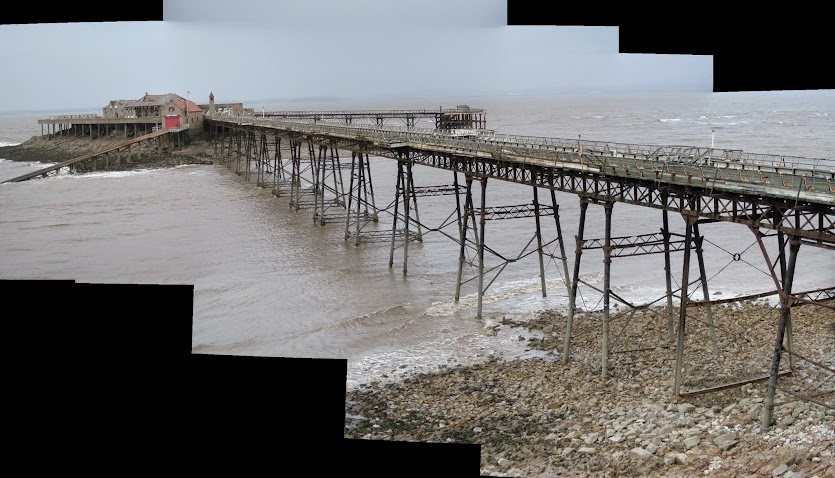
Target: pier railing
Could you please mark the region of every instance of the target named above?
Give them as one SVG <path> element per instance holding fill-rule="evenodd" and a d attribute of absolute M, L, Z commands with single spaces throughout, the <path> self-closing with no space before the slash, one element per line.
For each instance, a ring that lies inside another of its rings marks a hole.
<path fill-rule="evenodd" d="M 619 159 L 632 159 L 699 166 L 706 165 L 718 168 L 762 170 L 766 168 L 787 174 L 796 174 L 835 180 L 835 160 L 830 159 L 754 153 L 705 147 L 678 145 L 655 145 L 544 137 L 503 134 L 496 134 L 489 130 L 442 130 L 396 126 L 358 125 L 347 125 L 300 119 L 250 118 L 227 118 L 222 119 L 242 124 L 246 123 L 290 129 L 305 133 L 327 132 L 372 141 L 376 143 L 402 143 L 407 142 L 489 154 L 493 156 L 507 154 L 553 161 L 555 152 L 568 152 L 580 155 L 570 161 L 582 162 L 584 153 L 586 161 L 605 168 L 611 161 Z M 570 159 L 561 156 L 562 161 Z"/>
<path fill-rule="evenodd" d="M 100 118 L 100 116 L 96 114 L 74 114 L 72 115 L 58 115 L 50 116 L 50 120 L 69 119 L 83 119 Z"/>

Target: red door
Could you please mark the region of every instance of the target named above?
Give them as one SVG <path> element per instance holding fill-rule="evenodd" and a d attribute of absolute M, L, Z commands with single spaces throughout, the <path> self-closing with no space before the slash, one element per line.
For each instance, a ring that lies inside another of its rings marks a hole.
<path fill-rule="evenodd" d="M 166 129 L 171 128 L 175 128 L 180 127 L 180 116 L 178 115 L 166 115 L 165 118 L 165 123 L 164 125 Z"/>

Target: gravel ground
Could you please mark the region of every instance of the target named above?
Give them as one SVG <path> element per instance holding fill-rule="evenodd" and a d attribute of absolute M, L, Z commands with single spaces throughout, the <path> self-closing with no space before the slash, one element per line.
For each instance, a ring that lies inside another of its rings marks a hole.
<path fill-rule="evenodd" d="M 766 432 L 760 429 L 762 404 L 767 391 L 767 379 L 691 396 L 690 391 L 766 376 L 770 368 L 779 310 L 764 302 L 713 308 L 718 353 L 713 356 L 705 316 L 688 311 L 681 397 L 673 394 L 675 349 L 668 333 L 665 308 L 613 315 L 609 379 L 601 379 L 600 313 L 578 313 L 568 366 L 560 363 L 566 318 L 547 311 L 528 323 L 505 323 L 497 334 L 513 334 L 528 342 L 529 348 L 550 351 L 545 358 L 506 360 L 496 357 L 483 364 L 440 369 L 437 373 L 415 375 L 399 381 L 365 384 L 347 393 L 345 438 L 482 444 L 481 475 L 546 477 L 551 476 L 595 477 L 600 476 L 730 476 L 835 477 L 835 412 L 832 408 L 835 387 L 835 311 L 810 305 L 792 309 L 794 352 L 816 364 L 797 358 L 794 372 L 779 377 L 772 426 Z M 799 399 L 787 392 L 814 395 L 819 404 Z M 781 369 L 788 370 L 786 353 Z"/>

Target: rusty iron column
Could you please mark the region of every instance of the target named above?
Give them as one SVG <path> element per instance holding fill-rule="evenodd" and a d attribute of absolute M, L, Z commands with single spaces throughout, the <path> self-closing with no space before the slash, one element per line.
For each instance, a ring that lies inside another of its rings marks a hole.
<path fill-rule="evenodd" d="M 667 323 L 669 340 L 672 341 L 675 337 L 675 331 L 673 315 L 673 298 L 671 278 L 670 243 L 670 234 L 668 216 L 668 210 L 663 208 L 662 212 L 664 248 L 666 292 L 667 306 Z M 664 196 L 663 203 L 665 207 L 667 203 L 666 196 L 666 192 L 661 194 Z"/>
<path fill-rule="evenodd" d="M 686 315 L 686 307 L 688 299 L 688 292 L 690 261 L 690 255 L 693 227 L 697 217 L 682 210 L 682 212 L 686 225 L 681 287 L 680 294 L 680 307 L 676 346 L 676 361 L 675 370 L 674 395 L 680 395 L 680 391 L 682 379 L 682 368 L 684 348 L 684 342 Z"/>
<path fill-rule="evenodd" d="M 240 168 L 242 157 L 242 144 L 244 131 L 237 131 L 236 134 L 237 157 L 236 162 L 235 171 L 237 175 L 240 175 Z"/>
<path fill-rule="evenodd" d="M 398 152 L 397 168 L 396 179 L 395 196 L 393 220 L 391 234 L 390 254 L 389 261 L 389 268 L 393 267 L 394 252 L 395 246 L 399 207 L 400 199 L 402 192 L 403 167 L 402 152 Z"/>
<path fill-rule="evenodd" d="M 703 236 L 700 235 L 699 228 L 699 222 L 695 221 L 693 225 L 693 231 L 695 242 L 695 249 L 700 272 L 700 280 L 702 284 L 702 290 L 705 302 L 710 300 L 703 254 Z M 709 329 L 709 334 L 711 342 L 711 350 L 714 358 L 718 357 L 718 351 L 715 325 L 713 321 L 712 309 L 709 301 L 706 305 L 706 316 Z"/>
<path fill-rule="evenodd" d="M 301 160 L 300 156 L 301 152 L 301 145 L 299 139 L 290 139 L 292 169 L 291 178 L 290 207 L 298 211 L 301 194 Z"/>
<path fill-rule="evenodd" d="M 308 156 L 313 182 L 312 189 L 314 200 L 314 212 L 312 218 L 315 224 L 317 218 L 317 211 L 319 204 L 321 204 L 324 212 L 324 186 L 320 172 L 321 174 L 312 135 L 307 138 L 308 148 Z"/>
<path fill-rule="evenodd" d="M 571 284 L 567 262 L 567 256 L 565 250 L 563 237 L 561 229 L 561 224 L 559 216 L 559 205 L 557 204 L 555 191 L 552 187 L 550 190 L 553 210 L 554 208 L 554 215 L 559 244 L 564 276 L 564 280 L 566 287 L 566 291 L 570 294 Z"/>
<path fill-rule="evenodd" d="M 410 239 L 410 231 L 409 227 L 410 217 L 410 203 L 413 192 L 412 159 L 408 153 L 406 155 L 406 177 L 403 181 L 403 191 L 404 213 L 405 217 L 404 224 L 404 252 L 403 273 L 404 277 L 407 273 L 408 251 L 408 247 Z"/>
<path fill-rule="evenodd" d="M 605 235 L 603 251 L 604 259 L 604 281 L 603 300 L 602 347 L 601 376 L 604 380 L 608 379 L 609 338 L 610 327 L 609 320 L 610 277 L 611 255 L 611 224 L 612 212 L 614 201 L 608 201 L 604 204 L 605 218 Z"/>
<path fill-rule="evenodd" d="M 545 272 L 544 267 L 543 250 L 541 229 L 540 222 L 540 212 L 538 196 L 538 187 L 535 183 L 533 186 L 533 200 L 535 212 L 535 218 L 536 234 L 538 249 L 538 256 L 540 275 L 542 297 L 547 297 L 546 289 Z"/>
<path fill-rule="evenodd" d="M 314 212 L 313 217 L 314 223 L 318 222 L 321 227 L 325 225 L 324 215 L 325 211 L 325 205 L 324 201 L 325 193 L 324 174 L 320 177 L 315 171 L 324 173 L 327 153 L 327 146 L 320 144 L 318 156 L 315 160 L 317 164 L 314 173 Z M 315 156 L 313 145 L 310 142 L 310 155 Z"/>
<path fill-rule="evenodd" d="M 275 151 L 273 161 L 274 161 L 273 192 L 277 197 L 278 186 L 279 182 L 284 179 L 284 166 L 281 154 L 281 138 L 276 131 L 274 134 L 274 145 Z"/>
<path fill-rule="evenodd" d="M 777 232 L 779 252 L 779 258 L 781 269 L 781 283 L 785 284 L 787 275 L 786 256 L 785 252 L 786 246 L 785 235 L 781 227 Z M 786 348 L 789 353 L 789 365 L 790 369 L 794 370 L 796 360 L 793 353 L 793 337 L 792 330 L 791 309 L 789 309 L 789 314 L 787 319 L 785 332 Z M 778 216 L 778 225 L 781 220 Z"/>
<path fill-rule="evenodd" d="M 454 183 L 456 187 L 456 210 L 458 214 L 458 220 L 460 247 L 455 294 L 455 302 L 459 302 L 463 268 L 465 257 L 467 230 L 472 201 L 471 195 L 472 179 L 471 175 L 465 174 L 466 189 L 465 196 L 465 201 L 463 215 L 464 219 L 463 224 L 460 202 L 460 195 L 458 191 L 458 173 L 454 170 Z"/>
<path fill-rule="evenodd" d="M 376 207 L 371 173 L 370 168 L 370 160 L 366 151 L 364 155 L 365 170 L 363 180 L 366 208 L 366 217 L 368 214 L 368 193 L 371 197 L 371 204 L 373 212 L 372 218 L 373 222 L 377 223 L 379 218 L 378 214 L 378 210 Z M 368 190 L 364 189 L 367 182 Z"/>
<path fill-rule="evenodd" d="M 757 240 L 765 261 L 768 265 L 780 299 L 780 315 L 774 348 L 766 398 L 763 403 L 763 408 L 761 418 L 761 431 L 766 432 L 771 426 L 774 403 L 774 398 L 785 336 L 788 323 L 790 319 L 790 309 L 794 303 L 791 293 L 797 255 L 801 244 L 799 236 L 789 236 L 790 252 L 786 273 L 781 284 L 774 272 L 774 265 L 771 261 L 762 239 L 762 235 L 757 226 L 749 226 Z M 780 254 L 785 254 L 781 249 Z"/>
<path fill-rule="evenodd" d="M 250 130 L 246 132 L 245 144 L 244 147 L 246 159 L 246 168 L 245 177 L 247 182 L 251 181 L 250 180 L 251 170 L 251 162 L 253 154 L 254 138 L 254 132 Z"/>
<path fill-rule="evenodd" d="M 411 207 L 414 212 L 417 231 L 415 237 L 417 241 L 422 242 L 422 229 L 419 216 L 419 212 L 417 202 L 417 197 L 415 193 L 414 178 L 412 171 L 413 159 L 410 158 L 408 170 L 408 175 L 410 183 L 409 186 L 410 196 L 408 200 L 411 200 L 413 202 Z"/>
<path fill-rule="evenodd" d="M 344 207 L 345 205 L 345 194 L 342 173 L 342 168 L 338 151 L 338 147 L 335 141 L 332 141 L 329 146 L 331 168 L 333 172 L 335 200 L 336 205 Z"/>
<path fill-rule="evenodd" d="M 356 215 L 355 240 L 355 245 L 358 246 L 360 242 L 360 219 L 359 221 L 361 205 L 359 188 L 361 184 L 364 192 L 365 181 L 364 178 L 365 170 L 363 162 L 364 158 L 364 155 L 361 151 L 358 155 L 358 170 L 359 174 L 358 179 L 358 195 Z M 365 214 L 367 218 L 368 211 L 366 202 Z"/>
<path fill-rule="evenodd" d="M 483 293 L 484 291 L 483 283 L 484 275 L 484 242 L 485 234 L 486 212 L 486 191 L 487 177 L 483 175 L 480 179 L 481 185 L 481 196 L 480 219 L 480 230 L 478 244 L 479 269 L 478 274 L 478 295 L 477 318 L 481 320 L 482 316 Z"/>
<path fill-rule="evenodd" d="M 569 306 L 567 320 L 566 333 L 563 351 L 562 364 L 565 365 L 569 363 L 569 352 L 571 336 L 573 332 L 573 323 L 576 306 L 576 299 L 582 251 L 584 242 L 583 239 L 585 219 L 589 201 L 587 197 L 580 197 L 580 216 L 577 236 L 575 238 L 575 259 L 569 297 Z"/>
<path fill-rule="evenodd" d="M 349 184 L 349 191 L 348 200 L 346 208 L 347 210 L 345 228 L 344 238 L 347 242 L 350 236 L 350 232 L 349 231 L 351 214 L 350 214 L 352 206 L 353 198 L 354 179 L 355 175 L 354 173 L 355 169 L 357 160 L 357 153 L 352 150 L 351 168 L 351 172 Z M 357 236 L 356 241 L 356 245 L 358 245 L 359 238 Z"/>

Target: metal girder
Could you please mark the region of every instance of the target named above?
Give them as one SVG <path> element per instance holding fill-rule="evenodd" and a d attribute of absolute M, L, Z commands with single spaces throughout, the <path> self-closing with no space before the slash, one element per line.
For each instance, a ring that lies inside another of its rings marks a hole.
<path fill-rule="evenodd" d="M 438 185 L 436 186 L 423 186 L 415 187 L 411 190 L 414 196 L 434 196 L 453 195 L 461 193 L 465 190 L 464 186 L 458 185 Z"/>
<path fill-rule="evenodd" d="M 504 206 L 492 207 L 488 207 L 483 209 L 475 208 L 475 212 L 479 214 L 484 213 L 484 220 L 494 220 L 520 218 L 533 217 L 537 215 L 537 208 L 532 204 L 525 204 L 521 205 Z M 555 214 L 554 208 L 546 205 L 539 205 L 538 216 L 551 216 Z"/>
<path fill-rule="evenodd" d="M 636 256 L 660 253 L 665 253 L 665 245 L 663 233 L 654 233 L 650 234 L 611 238 L 612 257 Z M 584 239 L 582 248 L 587 250 L 604 248 L 604 239 Z M 684 240 L 678 241 L 669 241 L 669 251 L 681 251 L 684 247 Z M 633 252 L 629 249 L 635 249 Z"/>

